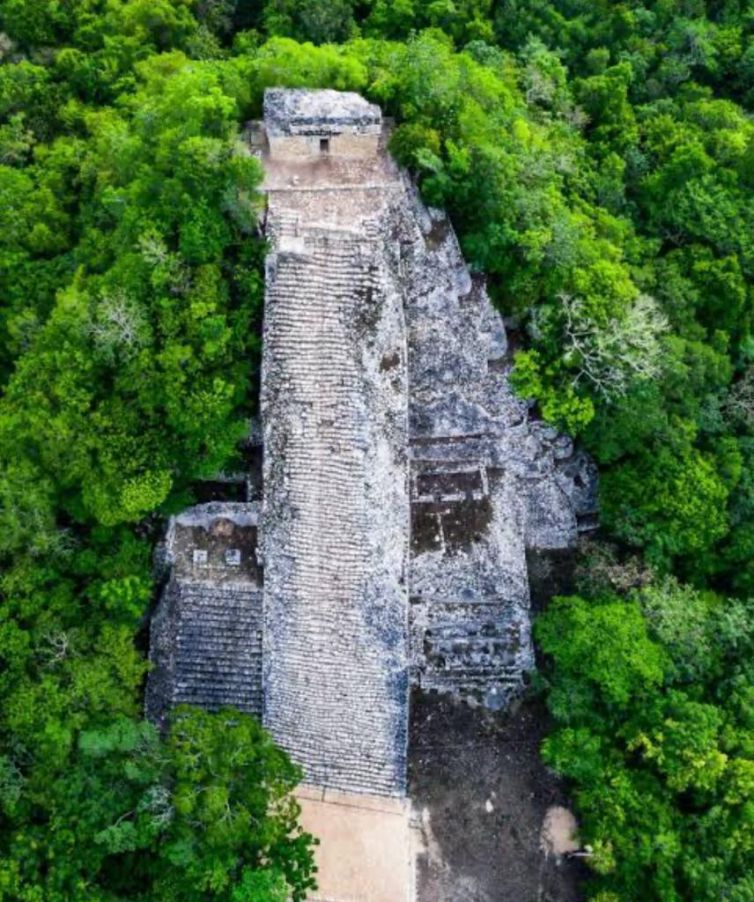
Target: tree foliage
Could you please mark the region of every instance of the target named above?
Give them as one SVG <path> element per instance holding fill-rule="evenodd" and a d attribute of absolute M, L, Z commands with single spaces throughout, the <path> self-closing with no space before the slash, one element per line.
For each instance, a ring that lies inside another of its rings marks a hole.
<path fill-rule="evenodd" d="M 7 831 L 9 854 L 0 868 L 1 898 L 24 900 L 86 900 L 93 899 L 204 900 L 210 898 L 249 902 L 303 897 L 311 881 L 310 836 L 295 832 L 299 808 L 290 793 L 301 776 L 253 718 L 228 709 L 212 715 L 193 709 L 177 709 L 167 743 L 162 743 L 151 725 L 123 716 L 111 717 L 107 723 L 82 730 L 63 757 L 66 768 L 47 775 L 49 782 L 39 782 L 36 774 L 27 779 L 6 758 L 5 812 L 18 824 Z M 35 819 L 20 823 L 24 807 L 34 809 Z"/>
<path fill-rule="evenodd" d="M 581 838 L 592 850 L 593 892 L 611 891 L 623 900 L 747 898 L 754 846 L 751 841 L 754 750 L 751 731 L 752 659 L 751 603 L 724 599 L 709 592 L 701 593 L 670 580 L 645 587 L 622 598 L 607 594 L 588 600 L 578 597 L 558 598 L 538 622 L 537 635 L 543 651 L 551 658 L 549 704 L 559 726 L 544 742 L 544 759 L 572 781 L 582 817 Z"/>

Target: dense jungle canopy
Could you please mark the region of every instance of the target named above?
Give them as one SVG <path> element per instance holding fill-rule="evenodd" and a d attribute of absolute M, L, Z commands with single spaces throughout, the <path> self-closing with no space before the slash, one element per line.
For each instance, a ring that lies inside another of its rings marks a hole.
<path fill-rule="evenodd" d="M 574 595 L 555 599 L 536 626 L 545 662 L 539 682 L 557 725 L 543 747 L 543 758 L 571 782 L 592 873 L 587 892 L 596 900 L 754 900 L 754 80 L 754 6 L 744 0 L 266 0 L 0 0 L 0 881 L 0 899 L 10 902 L 91 902 L 103 900 L 279 900 L 303 898 L 312 879 L 311 839 L 295 830 L 297 809 L 287 794 L 301 776 L 250 717 L 181 710 L 167 738 L 141 720 L 146 617 L 153 591 L 150 555 L 164 517 L 191 502 L 194 483 L 232 465 L 256 397 L 265 247 L 257 231 L 261 166 L 240 147 L 243 124 L 259 115 L 265 86 L 328 87 L 360 91 L 397 119 L 392 152 L 414 174 L 428 203 L 448 209 L 472 268 L 487 274 L 492 297 L 516 331 L 515 387 L 549 421 L 578 439 L 600 465 L 602 529 L 581 551 Z"/>

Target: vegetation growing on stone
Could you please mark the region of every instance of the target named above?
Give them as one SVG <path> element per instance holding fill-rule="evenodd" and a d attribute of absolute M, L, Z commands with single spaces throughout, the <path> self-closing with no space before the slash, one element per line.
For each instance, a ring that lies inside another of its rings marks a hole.
<path fill-rule="evenodd" d="M 160 739 L 140 720 L 144 621 L 151 595 L 150 550 L 161 517 L 189 501 L 192 483 L 230 465 L 256 393 L 249 377 L 258 351 L 264 250 L 255 232 L 260 168 L 238 148 L 242 126 L 260 112 L 262 90 L 271 84 L 358 90 L 397 118 L 391 150 L 417 177 L 427 202 L 448 209 L 471 265 L 487 274 L 495 301 L 520 329 L 514 384 L 554 424 L 579 437 L 601 466 L 603 533 L 616 544 L 597 549 L 577 595 L 554 602 L 539 624 L 549 702 L 557 724 L 543 756 L 573 782 L 585 841 L 593 845 L 594 897 L 602 900 L 754 898 L 754 750 L 751 594 L 754 590 L 753 288 L 754 282 L 754 26 L 743 2 L 611 3 L 371 0 L 270 0 L 262 5 L 220 0 L 0 0 L 0 552 L 2 559 L 0 762 L 0 898 L 11 900 L 188 899 L 267 900 L 305 893 L 311 868 L 307 840 L 294 835 L 295 811 L 280 800 L 297 775 L 252 720 L 238 716 L 183 713 L 169 739 Z"/>

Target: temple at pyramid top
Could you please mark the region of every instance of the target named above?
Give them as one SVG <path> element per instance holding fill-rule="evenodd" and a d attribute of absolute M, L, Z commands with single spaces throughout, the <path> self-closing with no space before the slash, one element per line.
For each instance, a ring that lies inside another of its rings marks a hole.
<path fill-rule="evenodd" d="M 361 158 L 376 156 L 382 127 L 382 117 L 380 108 L 354 93 L 329 90 L 289 89 L 271 88 L 264 93 L 264 119 L 271 159 L 287 159 L 314 158 L 324 154 L 343 157 Z"/>

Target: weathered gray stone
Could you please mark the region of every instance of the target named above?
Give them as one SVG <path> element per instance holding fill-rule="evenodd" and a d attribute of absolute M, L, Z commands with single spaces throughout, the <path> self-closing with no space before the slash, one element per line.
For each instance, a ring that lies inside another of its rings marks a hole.
<path fill-rule="evenodd" d="M 302 225 L 303 246 L 295 252 L 278 249 L 268 267 L 261 408 L 264 425 L 265 456 L 263 526 L 265 578 L 265 722 L 275 737 L 306 765 L 307 780 L 346 789 L 398 792 L 403 790 L 407 717 L 405 582 L 408 540 L 406 477 L 405 361 L 400 295 L 385 289 L 378 251 L 367 238 L 336 230 L 310 232 Z M 270 195 L 270 217 L 285 207 L 279 198 Z M 397 362 L 390 372 L 380 371 L 380 361 L 393 355 Z"/>
<path fill-rule="evenodd" d="M 379 133 L 381 128 L 382 115 L 379 107 L 370 103 L 356 93 L 326 90 L 271 88 L 265 91 L 264 102 L 264 126 L 268 136 L 339 133 L 346 129 Z"/>
<path fill-rule="evenodd" d="M 249 130 L 251 145 L 266 154 L 267 162 L 315 161 L 323 155 L 343 159 L 367 159 L 376 157 L 381 134 L 381 110 L 354 93 L 301 89 L 270 89 L 264 93 L 265 127 L 264 132 Z"/>

